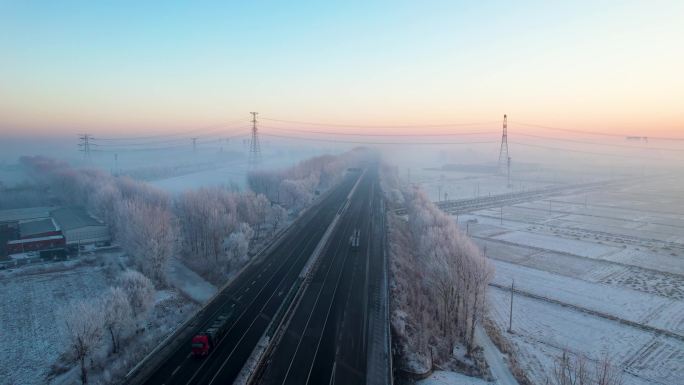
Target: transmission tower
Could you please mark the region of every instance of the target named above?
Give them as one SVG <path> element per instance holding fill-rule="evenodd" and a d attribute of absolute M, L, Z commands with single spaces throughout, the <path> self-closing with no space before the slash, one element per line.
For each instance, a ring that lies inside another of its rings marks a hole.
<path fill-rule="evenodd" d="M 509 164 L 509 155 L 507 135 L 507 115 L 504 115 L 503 125 L 503 129 L 501 145 L 498 163 L 498 167 L 499 173 L 503 174 L 508 170 Z"/>
<path fill-rule="evenodd" d="M 257 125 L 257 118 L 258 112 L 250 112 L 252 115 L 252 121 L 253 125 L 251 138 L 249 144 L 249 162 L 250 166 L 255 166 L 261 162 L 261 155 L 259 139 Z"/>
<path fill-rule="evenodd" d="M 79 141 L 80 141 L 78 145 L 79 149 L 79 151 L 83 152 L 84 156 L 84 159 L 89 160 L 91 159 L 91 150 L 92 140 L 93 138 L 88 134 L 80 134 L 79 137 Z"/>

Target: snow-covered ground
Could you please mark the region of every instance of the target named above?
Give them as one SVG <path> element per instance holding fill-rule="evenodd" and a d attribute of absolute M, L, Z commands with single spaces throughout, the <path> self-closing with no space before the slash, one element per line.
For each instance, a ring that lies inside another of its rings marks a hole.
<path fill-rule="evenodd" d="M 591 360 L 600 359 L 603 354 L 607 354 L 627 373 L 624 384 L 684 384 L 684 341 L 633 327 L 556 304 L 516 295 L 514 299 L 513 326 L 514 334 L 505 334 L 516 347 L 518 359 L 536 382 L 543 383 L 545 377 L 550 375 L 553 367 L 553 359 L 561 354 L 562 349 L 586 355 Z M 490 317 L 501 330 L 508 328 L 510 296 L 509 292 L 496 289 L 489 291 L 490 309 Z"/>
<path fill-rule="evenodd" d="M 173 177 L 161 179 L 150 182 L 150 184 L 161 189 L 171 193 L 180 193 L 187 190 L 200 187 L 223 186 L 221 185 L 229 186 L 234 185 L 243 190 L 246 186 L 246 180 L 247 166 L 243 161 L 242 164 L 214 169 L 201 171 Z"/>
<path fill-rule="evenodd" d="M 168 278 L 169 284 L 175 287 L 185 295 L 197 303 L 202 304 L 209 300 L 216 292 L 217 288 L 213 285 L 205 280 L 196 273 L 190 269 L 175 256 L 170 259 L 168 266 Z"/>
<path fill-rule="evenodd" d="M 0 297 L 0 335 L 3 342 L 0 347 L 0 383 L 16 385 L 44 384 L 48 382 L 46 376 L 66 346 L 66 338 L 62 333 L 62 321 L 59 315 L 60 309 L 72 300 L 96 298 L 107 290 L 108 286 L 115 285 L 118 274 L 124 269 L 122 253 L 117 251 L 99 253 L 69 261 L 23 267 L 0 272 L 0 290 L 4 293 Z M 186 296 L 198 302 L 203 302 L 214 293 L 215 289 L 187 268 L 172 263 L 169 269 L 171 284 L 179 283 L 180 288 L 156 291 L 154 299 L 154 307 L 147 321 L 147 331 L 139 337 L 129 340 L 127 344 L 136 344 L 141 347 L 152 348 L 197 309 L 198 304 L 187 300 Z M 52 383 L 78 383 L 78 370 L 71 370 L 54 379 Z M 135 359 L 139 353 L 127 351 L 125 360 Z M 103 373 L 94 372 L 95 379 Z M 118 357 L 108 357 L 113 360 Z"/>
<path fill-rule="evenodd" d="M 564 348 L 593 360 L 600 359 L 603 354 L 609 354 L 625 373 L 625 384 L 684 384 L 684 189 L 675 177 L 664 177 L 640 186 L 628 186 L 507 206 L 503 208 L 503 222 L 500 209 L 483 210 L 459 216 L 458 221 L 494 261 L 496 268 L 495 284 L 508 288 L 514 278 L 517 290 L 523 292 L 514 296 L 513 334 L 506 333 L 509 319 L 510 291 L 492 286 L 489 292 L 489 316 L 515 348 L 518 360 L 534 382 L 543 383 L 552 371 L 555 358 Z"/>
<path fill-rule="evenodd" d="M 92 298 L 103 292 L 107 286 L 105 276 L 100 268 L 92 266 L 79 266 L 70 269 L 67 263 L 65 271 L 30 273 L 25 275 L 11 274 L 3 274 L 0 278 L 0 330 L 2 342 L 0 365 L 0 382 L 13 385 L 30 384 L 43 384 L 50 365 L 59 355 L 66 341 L 60 332 L 61 321 L 58 316 L 58 309 L 72 300 L 79 298 Z"/>
<path fill-rule="evenodd" d="M 419 385 L 484 385 L 493 384 L 479 378 L 471 377 L 458 373 L 446 371 L 436 371 L 429 377 L 416 383 Z"/>

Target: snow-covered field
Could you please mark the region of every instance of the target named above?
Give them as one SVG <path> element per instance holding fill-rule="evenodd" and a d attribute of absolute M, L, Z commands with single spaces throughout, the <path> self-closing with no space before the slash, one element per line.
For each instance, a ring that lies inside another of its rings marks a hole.
<path fill-rule="evenodd" d="M 243 162 L 239 164 L 221 168 L 201 171 L 184 175 L 161 179 L 150 182 L 150 184 L 161 189 L 171 193 L 180 193 L 189 189 L 204 187 L 219 186 L 229 186 L 234 185 L 243 190 L 246 186 L 247 165 Z"/>
<path fill-rule="evenodd" d="M 65 348 L 67 342 L 62 330 L 61 308 L 76 299 L 93 299 L 105 292 L 109 286 L 116 284 L 116 278 L 123 268 L 121 253 L 115 251 L 101 253 L 79 259 L 56 263 L 28 266 L 0 272 L 0 288 L 3 294 L 0 298 L 0 335 L 3 342 L 0 346 L 0 384 L 31 385 L 48 383 L 47 374 Z M 181 323 L 197 308 L 196 302 L 204 301 L 214 293 L 215 289 L 182 265 L 173 265 L 170 269 L 170 281 L 181 280 L 181 288 L 156 291 L 154 306 L 147 321 L 148 331 L 140 338 L 127 342 L 152 347 Z M 78 383 L 78 371 L 71 370 L 55 378 L 54 383 Z M 195 302 L 189 301 L 186 297 L 192 298 Z M 128 359 L 135 355 L 127 354 Z"/>
<path fill-rule="evenodd" d="M 107 286 L 105 276 L 100 268 L 92 266 L 81 266 L 63 271 L 17 275 L 4 274 L 0 278 L 0 333 L 2 333 L 2 359 L 0 359 L 0 378 L 4 384 L 45 384 L 45 376 L 49 370 L 49 366 L 59 355 L 65 344 L 65 339 L 60 332 L 61 321 L 58 316 L 58 309 L 72 300 L 79 298 L 92 298 L 103 292 Z"/>
<path fill-rule="evenodd" d="M 630 185 L 570 196 L 562 196 L 503 207 L 503 213 L 497 208 L 460 215 L 458 221 L 494 261 L 496 268 L 495 286 L 489 292 L 490 309 L 489 316 L 513 345 L 520 363 L 535 383 L 543 383 L 553 370 L 554 359 L 565 349 L 597 361 L 606 353 L 623 369 L 625 384 L 684 384 L 684 188 L 676 176 L 650 180 L 644 185 Z M 514 296 L 513 334 L 505 333 L 509 320 L 510 286 L 513 279 L 519 293 Z"/>

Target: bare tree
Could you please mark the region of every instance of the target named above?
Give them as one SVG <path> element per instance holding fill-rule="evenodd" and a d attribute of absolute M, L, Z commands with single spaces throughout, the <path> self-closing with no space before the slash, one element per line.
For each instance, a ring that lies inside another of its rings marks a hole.
<path fill-rule="evenodd" d="M 624 379 L 622 370 L 612 362 L 612 360 L 606 353 L 596 362 L 595 373 L 595 385 L 621 385 L 624 383 Z"/>
<path fill-rule="evenodd" d="M 98 347 L 102 337 L 103 331 L 103 314 L 101 305 L 99 301 L 87 300 L 78 300 L 71 303 L 61 310 L 61 316 L 63 320 L 64 331 L 69 343 L 69 350 L 75 361 L 79 362 L 81 374 L 80 375 L 82 384 L 88 384 L 88 368 L 86 362 L 87 357 L 91 355 Z"/>
<path fill-rule="evenodd" d="M 132 309 L 126 291 L 119 287 L 112 287 L 102 296 L 103 324 L 104 328 L 108 331 L 111 338 L 112 348 L 112 353 L 117 353 L 120 347 L 120 339 L 128 332 L 132 325 Z"/>
<path fill-rule="evenodd" d="M 622 385 L 623 381 L 622 371 L 618 367 L 614 366 L 610 358 L 605 354 L 597 361 L 593 371 L 591 370 L 586 357 L 580 354 L 573 354 L 566 349 L 564 349 L 559 357 L 555 359 L 552 379 L 547 378 L 547 384 L 554 385 Z"/>

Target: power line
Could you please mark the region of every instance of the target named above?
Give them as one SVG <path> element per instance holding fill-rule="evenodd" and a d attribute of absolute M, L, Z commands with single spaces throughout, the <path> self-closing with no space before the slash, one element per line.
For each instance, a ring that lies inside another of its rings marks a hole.
<path fill-rule="evenodd" d="M 116 137 L 106 138 L 98 137 L 97 140 L 106 141 L 122 141 L 143 140 L 163 138 L 187 135 L 192 135 L 203 131 L 206 133 L 215 132 L 227 128 L 243 128 L 241 127 L 233 127 L 235 124 L 240 123 L 244 124 L 247 121 L 241 120 L 229 122 L 200 127 L 195 129 L 179 132 L 162 134 L 147 136 L 123 137 Z"/>
<path fill-rule="evenodd" d="M 541 139 L 557 141 L 574 143 L 595 145 L 602 146 L 606 146 L 623 148 L 640 149 L 654 150 L 665 151 L 684 152 L 684 149 L 668 148 L 661 147 L 641 146 L 635 146 L 619 144 L 611 143 L 601 143 L 595 142 L 561 138 L 557 138 L 537 135 L 529 134 L 517 133 L 516 131 L 515 135 Z"/>
<path fill-rule="evenodd" d="M 466 132 L 454 133 L 435 133 L 413 134 L 378 133 L 355 133 L 336 131 L 327 131 L 307 130 L 288 128 L 261 125 L 260 127 L 265 128 L 293 132 L 312 134 L 332 135 L 349 136 L 376 137 L 445 137 L 449 136 L 482 135 L 493 134 L 498 133 L 495 131 Z"/>
<path fill-rule="evenodd" d="M 625 138 L 631 135 L 602 132 L 573 129 L 556 127 L 543 125 L 520 122 L 511 122 L 523 126 L 533 127 L 551 130 L 559 131 L 592 135 Z M 684 138 L 678 137 L 654 137 L 648 136 L 648 139 L 661 140 L 684 141 Z"/>
<path fill-rule="evenodd" d="M 192 145 L 188 145 L 187 141 L 193 138 L 186 138 L 185 143 L 176 145 L 156 147 L 136 148 L 126 148 L 125 145 L 114 147 L 108 147 L 102 148 L 99 144 L 97 148 L 90 151 L 105 152 L 140 152 L 151 151 L 170 150 L 182 148 L 192 148 Z M 242 133 L 209 140 L 202 140 L 202 138 L 197 138 L 196 143 L 196 149 L 207 149 L 203 145 L 219 143 L 235 138 L 245 136 L 245 132 Z"/>
<path fill-rule="evenodd" d="M 367 125 L 351 124 L 329 123 L 316 122 L 298 121 L 280 119 L 270 118 L 262 118 L 260 119 L 283 123 L 331 127 L 358 128 L 419 128 L 442 127 L 472 126 L 496 124 L 498 122 L 486 122 L 464 123 L 429 124 L 399 125 Z"/>
<path fill-rule="evenodd" d="M 496 141 L 483 141 L 461 142 L 399 142 L 359 141 L 316 138 L 308 138 L 292 136 L 272 134 L 266 134 L 262 133 L 263 136 L 295 140 L 319 142 L 324 142 L 344 144 L 374 145 L 413 145 L 411 146 L 419 145 L 455 145 L 478 144 L 490 144 L 499 143 Z"/>
<path fill-rule="evenodd" d="M 627 155 L 608 153 L 604 153 L 588 151 L 578 150 L 556 147 L 525 143 L 515 141 L 511 141 L 510 143 L 523 146 L 530 147 L 539 148 L 556 151 L 577 153 L 590 155 L 603 156 L 625 158 L 633 159 L 656 160 L 661 161 L 661 158 Z"/>

